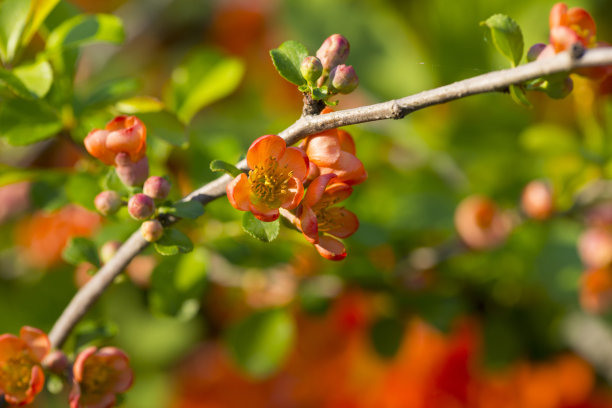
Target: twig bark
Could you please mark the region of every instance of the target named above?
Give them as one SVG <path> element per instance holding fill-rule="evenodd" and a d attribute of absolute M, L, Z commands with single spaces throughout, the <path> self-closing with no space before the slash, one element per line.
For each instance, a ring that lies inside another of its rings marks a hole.
<path fill-rule="evenodd" d="M 278 134 L 291 145 L 308 135 L 325 130 L 342 126 L 388 119 L 400 119 L 410 113 L 432 105 L 440 104 L 477 94 L 504 90 L 509 86 L 551 74 L 570 71 L 577 68 L 597 66 L 612 65 L 612 47 L 586 50 L 582 55 L 569 52 L 560 53 L 549 59 L 534 62 L 510 69 L 496 71 L 402 98 L 368 106 L 315 116 L 303 116 L 292 125 Z M 73 298 L 55 324 L 49 335 L 53 347 L 61 347 L 70 332 L 104 291 L 129 262 L 134 257 L 148 245 L 137 231 L 124 244 L 114 258 L 103 267 Z M 215 199 L 225 195 L 227 185 L 231 180 L 231 176 L 225 175 L 192 192 L 181 201 L 195 200 L 205 205 Z M 248 169 L 244 159 L 237 166 L 244 170 Z"/>

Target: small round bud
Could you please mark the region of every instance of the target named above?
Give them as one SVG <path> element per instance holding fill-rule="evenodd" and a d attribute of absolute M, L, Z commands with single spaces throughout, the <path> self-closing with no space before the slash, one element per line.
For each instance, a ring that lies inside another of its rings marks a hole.
<path fill-rule="evenodd" d="M 350 49 L 350 45 L 347 39 L 343 36 L 339 34 L 333 34 L 325 40 L 316 53 L 316 57 L 321 61 L 324 70 L 328 72 L 337 65 L 342 64 L 347 60 Z"/>
<path fill-rule="evenodd" d="M 121 198 L 117 192 L 110 190 L 106 191 L 103 191 L 95 197 L 94 202 L 95 207 L 99 213 L 105 216 L 111 215 L 117 212 L 120 208 L 122 204 Z"/>
<path fill-rule="evenodd" d="M 332 69 L 330 73 L 329 80 L 331 88 L 336 91 L 343 94 L 347 94 L 351 92 L 358 87 L 359 82 L 358 78 L 352 66 L 348 66 L 341 64 Z"/>
<path fill-rule="evenodd" d="M 132 196 L 128 202 L 128 212 L 133 219 L 140 220 L 145 220 L 151 217 L 155 212 L 155 206 L 154 202 L 152 198 L 144 194 L 139 193 Z"/>
<path fill-rule="evenodd" d="M 149 166 L 147 157 L 144 157 L 135 163 L 130 160 L 129 154 L 122 152 L 117 154 L 115 159 L 116 167 L 116 173 L 124 185 L 131 187 L 141 185 L 147 178 L 149 174 Z"/>
<path fill-rule="evenodd" d="M 156 176 L 150 176 L 145 182 L 143 188 L 143 192 L 150 197 L 157 200 L 162 200 L 166 198 L 170 192 L 171 184 L 168 180 L 162 177 Z"/>
<path fill-rule="evenodd" d="M 60 350 L 54 350 L 45 356 L 42 362 L 43 367 L 47 368 L 51 372 L 58 375 L 63 376 L 70 365 L 69 361 L 65 353 Z"/>
<path fill-rule="evenodd" d="M 471 196 L 464 199 L 458 206 L 455 212 L 454 219 L 456 229 L 459 236 L 466 245 L 474 250 L 483 250 L 495 248 L 503 243 L 507 237 L 512 227 L 510 218 L 505 214 L 501 212 L 493 201 L 486 197 L 478 196 Z"/>
<path fill-rule="evenodd" d="M 151 242 L 156 242 L 162 237 L 163 233 L 163 227 L 159 220 L 150 220 L 142 223 L 140 230 L 141 234 L 146 241 Z"/>
<path fill-rule="evenodd" d="M 314 84 L 317 80 L 322 74 L 323 70 L 323 66 L 321 62 L 317 57 L 313 56 L 306 56 L 302 62 L 300 67 L 300 71 L 302 75 L 306 80 L 310 84 Z"/>
<path fill-rule="evenodd" d="M 535 180 L 527 184 L 522 193 L 521 200 L 521 206 L 525 214 L 529 217 L 538 220 L 544 220 L 550 217 L 554 211 L 553 193 L 549 185 L 542 181 Z"/>
<path fill-rule="evenodd" d="M 100 249 L 100 259 L 102 263 L 106 263 L 110 261 L 115 255 L 121 246 L 121 242 L 117 241 L 107 241 Z"/>
<path fill-rule="evenodd" d="M 580 258 L 585 265 L 590 268 L 604 268 L 610 266 L 612 263 L 612 235 L 608 229 L 602 228 L 590 228 L 581 234 L 578 240 L 578 251 Z"/>
<path fill-rule="evenodd" d="M 530 47 L 530 48 L 527 53 L 527 62 L 532 62 L 539 58 L 538 57 L 544 50 L 546 48 L 546 44 L 542 43 L 537 43 Z"/>

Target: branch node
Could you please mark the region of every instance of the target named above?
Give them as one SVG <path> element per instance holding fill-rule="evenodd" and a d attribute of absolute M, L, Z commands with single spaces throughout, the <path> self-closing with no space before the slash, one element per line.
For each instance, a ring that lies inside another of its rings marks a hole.
<path fill-rule="evenodd" d="M 319 115 L 324 108 L 325 108 L 325 104 L 323 100 L 313 100 L 310 93 L 305 92 L 303 98 L 303 105 L 302 116 L 308 116 Z"/>
<path fill-rule="evenodd" d="M 402 110 L 401 106 L 396 102 L 398 101 L 393 101 L 391 107 L 391 117 L 394 119 L 402 119 L 405 115 L 406 113 Z"/>
<path fill-rule="evenodd" d="M 576 42 L 571 45 L 570 52 L 570 56 L 573 62 L 574 61 L 580 59 L 585 53 L 586 49 L 580 42 Z"/>

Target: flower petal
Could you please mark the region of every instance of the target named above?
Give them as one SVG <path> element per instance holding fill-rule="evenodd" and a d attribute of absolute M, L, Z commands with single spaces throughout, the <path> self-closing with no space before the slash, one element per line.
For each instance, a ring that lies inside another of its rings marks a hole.
<path fill-rule="evenodd" d="M 25 341 L 28 346 L 38 361 L 40 363 L 49 352 L 51 348 L 50 342 L 47 336 L 44 332 L 39 329 L 28 326 L 23 326 L 20 331 L 20 338 Z"/>
<path fill-rule="evenodd" d="M 278 159 L 282 156 L 286 149 L 286 142 L 280 137 L 276 135 L 264 135 L 255 140 L 248 149 L 246 158 L 248 166 L 253 169 L 259 164 L 271 159 Z"/>
<path fill-rule="evenodd" d="M 341 129 L 338 129 L 338 135 L 341 148 L 343 151 L 356 155 L 356 150 L 355 143 L 352 137 L 349 132 L 346 131 Z"/>
<path fill-rule="evenodd" d="M 587 43 L 589 43 L 595 39 L 596 33 L 596 24 L 589 12 L 582 8 L 578 7 L 573 7 L 568 10 L 566 15 L 567 21 L 567 26 L 573 29 L 575 27 L 579 28 L 581 32 L 580 31 L 579 35 L 584 38 Z"/>
<path fill-rule="evenodd" d="M 265 206 L 260 204 L 256 204 L 249 202 L 249 209 L 257 219 L 261 221 L 268 222 L 274 221 L 279 218 L 279 213 L 278 209 L 271 209 Z"/>
<path fill-rule="evenodd" d="M 300 223 L 299 227 L 305 237 L 310 243 L 314 244 L 319 242 L 318 227 L 318 223 L 317 218 L 313 210 L 309 206 L 303 205 L 301 213 L 299 219 Z"/>
<path fill-rule="evenodd" d="M 75 381 L 80 382 L 83 380 L 84 367 L 86 360 L 96 352 L 97 348 L 94 346 L 90 346 L 78 354 L 73 366 L 73 374 Z"/>
<path fill-rule="evenodd" d="M 347 152 L 341 152 L 339 162 L 321 169 L 321 174 L 334 173 L 338 176 L 334 181 L 343 182 L 350 185 L 359 184 L 367 179 L 367 173 L 361 161 L 351 154 Z"/>
<path fill-rule="evenodd" d="M 249 211 L 249 206 L 250 186 L 247 175 L 245 173 L 241 173 L 228 184 L 226 188 L 228 199 L 231 205 L 235 208 L 242 211 Z"/>
<path fill-rule="evenodd" d="M 306 152 L 309 160 L 320 166 L 331 166 L 339 160 L 341 151 L 340 142 L 338 136 L 338 131 L 335 129 L 331 129 L 308 137 L 306 141 Z"/>
<path fill-rule="evenodd" d="M 84 140 L 84 144 L 87 151 L 94 157 L 100 160 L 107 165 L 113 165 L 114 161 L 115 153 L 106 148 L 106 140 L 109 133 L 107 130 L 94 129 L 88 134 Z"/>
<path fill-rule="evenodd" d="M 4 334 L 0 336 L 0 365 L 1 365 L 10 358 L 21 352 L 26 348 L 26 344 L 19 338 L 11 334 Z M 0 382 L 0 388 L 3 386 Z"/>
<path fill-rule="evenodd" d="M 288 147 L 278 161 L 279 167 L 285 167 L 289 169 L 293 172 L 293 176 L 302 182 L 304 182 L 308 174 L 309 164 L 309 160 L 306 154 L 302 149 L 295 147 Z"/>
<path fill-rule="evenodd" d="M 43 390 L 45 378 L 42 368 L 36 364 L 32 368 L 30 380 L 30 385 L 27 392 L 25 401 L 22 401 L 22 404 L 27 404 L 34 400 L 35 396 Z"/>
<path fill-rule="evenodd" d="M 579 42 L 586 46 L 585 41 L 581 38 L 578 35 L 575 31 L 569 28 L 564 26 L 559 26 L 561 27 L 556 27 L 550 30 L 550 42 L 554 47 L 557 53 L 568 49 L 575 43 Z"/>
<path fill-rule="evenodd" d="M 320 255 L 327 259 L 332 260 L 341 260 L 345 258 L 347 254 L 344 245 L 339 241 L 334 238 L 327 236 L 323 236 L 319 238 L 319 243 L 315 244 L 314 245 Z"/>
<path fill-rule="evenodd" d="M 556 27 L 563 26 L 567 25 L 567 8 L 566 4 L 562 3 L 556 3 L 552 8 L 549 17 L 549 27 L 551 30 Z"/>
<path fill-rule="evenodd" d="M 352 193 L 353 189 L 350 185 L 340 182 L 335 182 L 335 179 L 332 184 L 328 185 L 325 191 L 322 199 L 326 206 L 330 206 L 334 204 L 342 201 L 349 197 Z"/>
<path fill-rule="evenodd" d="M 304 190 L 302 182 L 296 177 L 292 177 L 289 181 L 288 189 L 289 191 L 284 201 L 281 205 L 281 207 L 290 210 L 295 208 L 298 206 L 304 195 Z"/>
<path fill-rule="evenodd" d="M 350 211 L 344 208 L 332 208 L 333 219 L 335 227 L 324 232 L 339 238 L 346 238 L 350 236 L 356 232 L 359 227 L 359 221 L 356 215 Z"/>
<path fill-rule="evenodd" d="M 320 176 L 313 180 L 307 190 L 303 201 L 305 206 L 313 206 L 317 204 L 321 199 L 324 193 L 327 186 L 332 179 L 336 177 L 336 173 L 327 173 L 327 174 Z"/>
<path fill-rule="evenodd" d="M 116 371 L 117 375 L 115 384 L 112 387 L 113 392 L 120 393 L 129 389 L 133 381 L 133 372 L 129 364 L 129 357 L 121 350 L 114 347 L 104 347 L 98 351 L 97 355 L 104 359 L 105 364 L 112 367 Z"/>

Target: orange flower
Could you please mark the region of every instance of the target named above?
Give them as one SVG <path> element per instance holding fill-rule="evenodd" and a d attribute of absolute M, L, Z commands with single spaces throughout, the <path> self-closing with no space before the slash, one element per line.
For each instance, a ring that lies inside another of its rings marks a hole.
<path fill-rule="evenodd" d="M 292 209 L 297 207 L 303 196 L 303 184 L 308 173 L 308 159 L 301 149 L 294 147 L 287 147 L 284 139 L 275 135 L 265 135 L 254 141 L 247 152 L 247 163 L 250 169 L 248 176 L 243 173 L 236 177 L 227 187 L 227 195 L 232 207 L 242 211 L 251 211 L 260 221 L 275 221 L 279 215 L 279 208 Z"/>
<path fill-rule="evenodd" d="M 92 130 L 87 136 L 84 141 L 85 147 L 90 154 L 108 165 L 115 165 L 115 159 L 118 154 L 123 152 L 128 154 L 133 163 L 139 162 L 146 155 L 146 127 L 139 119 L 134 116 L 119 116 L 107 123 L 104 130 L 96 129 Z"/>
<path fill-rule="evenodd" d="M 481 250 L 492 249 L 502 244 L 509 234 L 512 228 L 512 223 L 508 215 L 499 210 L 495 203 L 487 197 L 475 195 L 466 198 L 457 206 L 454 216 L 454 221 L 457 232 L 462 241 L 470 248 L 474 250 Z"/>
<path fill-rule="evenodd" d="M 106 408 L 111 407 L 115 404 L 116 394 L 124 392 L 131 387 L 133 380 L 133 372 L 129 365 L 129 359 L 123 351 L 113 347 L 105 347 L 98 350 L 94 345 L 81 352 L 77 357 L 73 368 L 74 380 L 74 385 L 70 395 L 70 408 Z"/>
<path fill-rule="evenodd" d="M 342 207 L 331 207 L 336 203 L 346 199 L 352 192 L 352 187 L 344 183 L 336 182 L 337 176 L 333 173 L 328 173 L 316 178 L 311 184 L 298 211 L 299 221 L 298 226 L 308 241 L 313 244 L 322 257 L 332 260 L 340 260 L 346 258 L 346 253 L 344 245 L 332 236 L 340 238 L 346 238 L 354 234 L 360 225 L 356 215 Z M 320 236 L 319 233 L 326 233 Z"/>
<path fill-rule="evenodd" d="M 45 333 L 38 329 L 26 326 L 22 326 L 19 337 L 9 334 L 0 335 L 0 394 L 3 394 L 8 404 L 25 405 L 31 402 L 38 393 L 42 390 L 44 382 L 44 375 L 40 363 L 50 350 L 50 343 Z"/>

